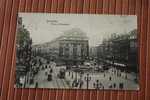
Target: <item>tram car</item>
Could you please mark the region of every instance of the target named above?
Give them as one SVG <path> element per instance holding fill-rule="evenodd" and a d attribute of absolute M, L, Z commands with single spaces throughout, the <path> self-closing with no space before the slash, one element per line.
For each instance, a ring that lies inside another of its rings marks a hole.
<path fill-rule="evenodd" d="M 65 69 L 63 68 L 61 69 L 60 70 L 57 76 L 61 79 L 64 79 L 65 77 Z"/>

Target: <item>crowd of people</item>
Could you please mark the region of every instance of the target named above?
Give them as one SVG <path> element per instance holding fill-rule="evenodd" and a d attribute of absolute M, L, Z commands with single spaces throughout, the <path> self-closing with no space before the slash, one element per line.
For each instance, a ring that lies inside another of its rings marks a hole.
<path fill-rule="evenodd" d="M 129 79 L 128 76 L 128 74 L 124 71 L 123 73 L 122 71 L 112 67 L 113 68 L 107 69 L 109 70 L 104 70 L 104 72 L 99 72 L 99 74 L 104 75 L 100 78 L 95 78 L 91 76 L 96 73 L 89 71 L 89 72 L 85 72 L 81 70 L 78 72 L 75 71 L 71 69 L 66 69 L 62 71 L 61 72 L 61 67 L 57 73 L 58 74 L 57 78 L 62 78 L 66 80 L 67 80 L 68 77 L 70 77 L 69 80 L 69 84 L 67 84 L 73 88 L 77 88 L 81 89 L 85 88 L 100 89 L 124 89 L 124 84 L 123 82 L 119 82 L 119 83 L 113 80 L 117 77 L 123 78 L 127 80 Z M 44 71 L 45 75 L 44 77 L 46 77 L 47 81 L 53 81 L 53 73 L 56 73 L 54 69 L 55 66 L 56 68 L 56 64 L 55 62 L 47 61 L 48 60 L 43 61 L 42 59 L 39 59 L 33 62 L 32 62 L 28 80 L 27 81 L 28 84 L 35 84 L 35 88 L 38 88 L 38 81 L 36 81 L 35 77 L 39 72 L 40 71 Z M 19 78 L 21 79 L 16 81 L 18 81 L 17 87 L 23 87 L 25 83 L 25 78 Z M 104 83 L 103 81 L 104 79 L 108 81 L 109 84 Z M 88 75 L 86 74 L 88 73 Z"/>
<path fill-rule="evenodd" d="M 82 72 L 82 73 L 80 72 L 68 71 L 68 75 L 70 78 L 70 84 L 72 88 L 79 88 L 81 89 L 86 87 L 83 85 L 88 85 L 92 83 L 93 84 L 92 87 L 94 89 L 119 89 L 117 88 L 122 89 L 124 89 L 124 82 L 118 82 L 114 81 L 116 77 L 127 80 L 129 79 L 128 76 L 128 74 L 124 71 L 123 73 L 122 71 L 115 68 L 111 68 L 107 70 L 104 70 L 106 71 L 99 73 L 104 75 L 102 76 L 104 77 L 99 78 L 95 79 L 97 78 L 92 79 L 90 79 L 94 77 L 90 77 L 94 74 L 93 73 L 89 73 L 88 80 L 86 80 L 87 76 L 86 74 L 88 73 L 86 72 L 87 73 Z M 104 81 L 103 83 L 104 79 L 105 81 L 107 80 L 109 84 L 106 85 Z M 90 87 L 91 89 L 91 84 Z"/>

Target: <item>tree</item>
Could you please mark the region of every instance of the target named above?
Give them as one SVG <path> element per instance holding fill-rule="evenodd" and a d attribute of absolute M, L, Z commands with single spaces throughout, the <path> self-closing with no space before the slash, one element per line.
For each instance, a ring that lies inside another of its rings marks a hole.
<path fill-rule="evenodd" d="M 30 34 L 28 30 L 26 29 L 22 23 L 22 19 L 20 16 L 18 19 L 18 23 L 17 38 L 17 44 L 16 42 L 17 50 L 17 60 L 19 61 L 17 61 L 19 65 L 26 66 L 26 72 L 29 71 L 31 59 L 32 47 L 31 48 L 32 43 L 32 39 L 30 38 Z"/>

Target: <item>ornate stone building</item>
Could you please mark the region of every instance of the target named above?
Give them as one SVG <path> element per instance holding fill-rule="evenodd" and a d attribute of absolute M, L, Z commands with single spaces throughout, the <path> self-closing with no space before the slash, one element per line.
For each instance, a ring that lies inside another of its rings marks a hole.
<path fill-rule="evenodd" d="M 127 71 L 132 71 L 136 72 L 140 71 L 138 69 L 138 46 L 137 41 L 138 43 L 137 38 L 137 30 L 135 29 L 131 31 L 127 34 L 118 35 L 117 37 L 113 39 L 111 38 L 99 45 L 97 49 L 98 53 L 97 51 L 98 59 L 98 63 L 101 64 L 105 64 L 109 66 L 112 65 L 118 68 L 123 69 Z"/>
<path fill-rule="evenodd" d="M 89 56 L 89 49 L 88 36 L 87 38 L 86 33 L 84 33 L 81 29 L 77 28 L 73 28 L 73 29 L 66 31 L 65 31 L 63 35 L 55 39 L 50 42 L 49 42 L 42 44 L 34 46 L 37 50 L 37 48 L 41 50 L 40 51 L 44 53 L 45 52 L 49 58 L 54 59 L 56 62 L 66 64 L 72 65 L 79 64 L 83 63 Z"/>

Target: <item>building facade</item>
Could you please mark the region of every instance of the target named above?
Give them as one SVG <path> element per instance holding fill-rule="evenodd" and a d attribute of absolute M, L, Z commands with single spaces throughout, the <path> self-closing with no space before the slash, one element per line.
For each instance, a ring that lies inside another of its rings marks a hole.
<path fill-rule="evenodd" d="M 45 43 L 43 44 L 35 45 L 33 46 L 34 50 L 40 51 L 41 53 L 46 54 L 45 56 L 51 60 L 53 59 L 54 60 L 59 64 L 66 64 L 70 65 L 71 63 L 71 65 L 80 64 L 82 63 L 88 58 L 89 54 L 89 47 L 88 38 L 85 33 L 81 30 L 77 28 L 74 28 L 65 32 L 64 33 L 63 35 L 55 39 L 50 42 Z"/>
<path fill-rule="evenodd" d="M 103 41 L 103 43 L 99 45 L 97 49 L 98 61 L 99 64 L 105 64 L 109 66 L 113 65 L 114 66 L 121 69 L 129 71 L 133 71 L 137 72 L 138 70 L 138 54 L 137 37 L 137 30 L 133 30 L 131 31 L 127 34 L 125 34 L 119 35 L 114 38 L 107 39 L 106 41 Z"/>

